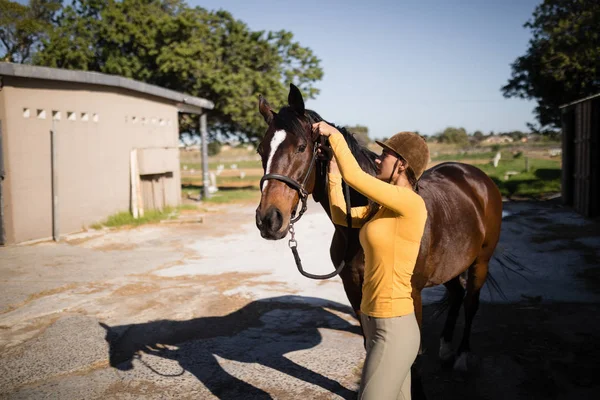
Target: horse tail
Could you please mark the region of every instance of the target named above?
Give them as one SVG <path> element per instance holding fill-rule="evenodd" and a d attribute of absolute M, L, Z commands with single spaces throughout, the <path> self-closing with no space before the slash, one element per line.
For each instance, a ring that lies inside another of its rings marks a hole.
<path fill-rule="evenodd" d="M 497 247 L 492 258 L 498 262 L 507 281 L 509 278 L 507 271 L 524 279 L 529 283 L 532 283 L 525 274 L 531 274 L 532 271 L 521 263 L 508 249 L 501 247 Z M 509 300 L 503 291 L 500 284 L 496 278 L 492 275 L 491 270 L 488 269 L 488 275 L 487 280 L 489 283 L 488 289 L 490 293 L 490 297 L 493 297 L 492 290 L 498 294 L 505 302 Z"/>

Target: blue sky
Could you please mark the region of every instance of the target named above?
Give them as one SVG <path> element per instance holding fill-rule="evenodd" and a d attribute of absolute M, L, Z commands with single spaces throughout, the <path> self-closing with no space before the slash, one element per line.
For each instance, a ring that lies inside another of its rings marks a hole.
<path fill-rule="evenodd" d="M 287 30 L 293 32 L 295 40 L 312 49 L 321 61 L 325 77 L 315 85 L 322 91 L 317 98 L 306 102 L 307 107 L 319 112 L 324 118 L 340 125 L 362 124 L 369 127 L 371 138 L 385 137 L 403 130 L 417 130 L 424 134 L 434 134 L 449 126 L 464 126 L 470 133 L 478 129 L 486 133 L 490 131 L 526 130 L 526 122 L 534 122 L 534 102 L 515 99 L 505 99 L 499 89 L 510 78 L 510 64 L 519 56 L 524 54 L 531 34 L 523 25 L 531 16 L 539 0 L 467 0 L 455 1 L 433 0 L 360 1 L 314 0 L 293 1 L 281 0 L 188 0 L 188 4 L 214 10 L 222 8 L 248 24 L 252 30 Z"/>

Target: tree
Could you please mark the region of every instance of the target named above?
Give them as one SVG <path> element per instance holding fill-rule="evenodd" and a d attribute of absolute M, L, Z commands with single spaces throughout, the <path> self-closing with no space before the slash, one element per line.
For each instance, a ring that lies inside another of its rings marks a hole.
<path fill-rule="evenodd" d="M 52 23 L 56 15 L 61 8 L 62 0 L 31 0 L 27 6 L 10 0 L 0 0 L 0 61 L 19 63 L 26 63 L 31 61 L 31 57 L 36 51 L 40 45 L 42 39 L 48 36 L 53 27 Z"/>
<path fill-rule="evenodd" d="M 600 3 L 596 0 L 545 0 L 535 10 L 531 19 L 524 26 L 532 31 L 533 37 L 529 43 L 529 47 L 525 55 L 518 58 L 512 65 L 512 77 L 502 89 L 504 97 L 516 97 L 536 100 L 538 104 L 535 110 L 536 117 L 541 129 L 560 126 L 560 105 L 600 92 Z"/>
<path fill-rule="evenodd" d="M 358 140 L 361 145 L 366 146 L 370 143 L 371 143 L 371 140 L 369 136 L 369 131 L 368 127 L 360 125 L 357 125 L 353 126 L 344 126 L 345 129 L 353 134 L 354 134 L 355 138 Z"/>
<path fill-rule="evenodd" d="M 439 139 L 440 143 L 444 143 L 464 145 L 468 144 L 469 140 L 468 135 L 465 129 L 463 128 L 448 127 L 439 135 Z"/>
<path fill-rule="evenodd" d="M 517 130 L 515 131 L 507 132 L 507 136 L 511 137 L 513 140 L 518 141 L 527 136 L 524 132 Z"/>
<path fill-rule="evenodd" d="M 208 143 L 207 147 L 207 151 L 209 156 L 215 156 L 219 154 L 221 150 L 222 144 L 219 140 L 213 140 Z"/>
<path fill-rule="evenodd" d="M 257 111 L 258 94 L 262 94 L 274 105 L 286 105 L 290 81 L 299 87 L 306 98 L 313 98 L 319 91 L 313 86 L 323 75 L 319 60 L 311 50 L 293 41 L 293 34 L 282 30 L 277 32 L 251 31 L 248 26 L 225 11 L 211 12 L 199 7 L 190 8 L 181 0 L 78 0 L 66 7 L 57 22 L 57 27 L 44 43 L 44 47 L 35 60 L 37 64 L 62 68 L 88 70 L 120 75 L 208 99 L 215 103 L 215 108 L 208 116 L 210 137 L 234 135 L 254 142 L 263 135 L 266 129 L 263 118 Z M 181 115 L 180 130 L 197 132 L 198 119 Z"/>
<path fill-rule="evenodd" d="M 473 135 L 474 139 L 478 142 L 482 141 L 484 139 L 485 135 L 479 130 L 478 130 L 473 133 Z"/>

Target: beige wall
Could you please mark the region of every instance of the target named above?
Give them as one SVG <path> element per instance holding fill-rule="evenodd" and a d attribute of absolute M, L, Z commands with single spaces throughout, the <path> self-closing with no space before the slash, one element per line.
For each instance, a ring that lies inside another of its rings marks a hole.
<path fill-rule="evenodd" d="M 162 100 L 119 89 L 87 85 L 17 78 L 4 77 L 3 95 L 5 100 L 7 145 L 8 161 L 6 168 L 10 178 L 8 196 L 11 201 L 8 209 L 13 219 L 9 243 L 50 237 L 52 233 L 50 133 L 53 123 L 57 134 L 59 217 L 60 234 L 75 232 L 116 212 L 128 210 L 130 206 L 130 151 L 134 148 L 178 148 L 177 108 Z M 163 164 L 175 168 L 170 189 L 176 191 L 169 196 L 176 206 L 180 200 L 180 171 L 177 151 L 155 152 L 155 155 L 176 158 L 168 161 L 156 161 L 151 164 Z M 37 117 L 38 110 L 45 110 L 45 120 Z M 60 120 L 53 120 L 53 111 L 60 111 Z M 29 118 L 24 117 L 24 108 L 29 109 Z M 73 113 L 74 120 L 69 120 L 69 113 Z M 88 121 L 82 120 L 86 114 Z"/>

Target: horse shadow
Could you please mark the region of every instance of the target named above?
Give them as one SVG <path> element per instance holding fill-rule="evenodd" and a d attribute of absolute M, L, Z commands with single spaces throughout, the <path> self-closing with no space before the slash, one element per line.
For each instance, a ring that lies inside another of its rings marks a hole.
<path fill-rule="evenodd" d="M 181 375 L 186 371 L 192 374 L 220 399 L 272 399 L 267 392 L 228 373 L 220 364 L 217 357 L 238 362 L 260 364 L 301 380 L 321 387 L 346 399 L 355 398 L 356 393 L 337 382 L 292 361 L 284 354 L 313 348 L 321 343 L 322 337 L 317 328 L 326 328 L 361 335 L 360 326 L 353 325 L 330 310 L 354 317 L 351 308 L 341 304 L 320 299 L 300 296 L 282 296 L 252 302 L 240 309 L 225 316 L 197 318 L 185 321 L 158 320 L 145 323 L 115 326 L 111 327 L 101 323 L 106 332 L 105 338 L 109 345 L 109 360 L 112 367 L 125 371 L 135 368 L 133 360 L 137 359 L 155 373 L 164 377 Z M 144 362 L 143 353 L 177 361 L 184 371 L 177 375 L 164 375 Z"/>

